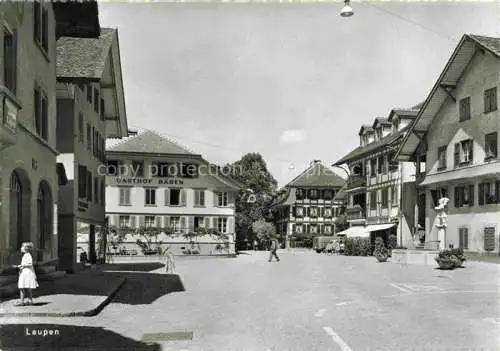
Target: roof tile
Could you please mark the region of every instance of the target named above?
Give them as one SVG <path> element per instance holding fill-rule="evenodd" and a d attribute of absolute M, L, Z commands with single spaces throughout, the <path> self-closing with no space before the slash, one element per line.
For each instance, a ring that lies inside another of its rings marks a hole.
<path fill-rule="evenodd" d="M 288 187 L 342 187 L 346 181 L 338 175 L 331 169 L 326 167 L 319 162 L 315 162 L 308 168 L 302 173 L 285 186 Z"/>

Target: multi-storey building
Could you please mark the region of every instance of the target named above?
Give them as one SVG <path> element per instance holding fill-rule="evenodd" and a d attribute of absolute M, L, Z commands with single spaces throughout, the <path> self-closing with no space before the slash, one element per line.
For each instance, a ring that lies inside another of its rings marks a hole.
<path fill-rule="evenodd" d="M 145 131 L 117 143 L 112 140 L 107 140 L 106 158 L 107 162 L 106 191 L 106 215 L 110 216 L 110 226 L 132 228 L 148 227 L 167 228 L 176 234 L 182 244 L 182 234 L 199 231 L 203 228 L 216 230 L 227 235 L 229 239 L 229 251 L 234 253 L 235 225 L 235 199 L 241 185 L 229 177 L 230 170 L 223 170 L 210 164 L 199 155 L 152 131 Z M 176 253 L 180 248 L 171 246 Z"/>
<path fill-rule="evenodd" d="M 282 192 L 274 202 L 272 207 L 272 211 L 277 233 L 286 248 L 290 248 L 290 240 L 297 236 L 301 238 L 305 235 L 311 237 L 323 235 L 334 235 L 338 230 L 338 220 L 343 203 L 335 197 L 346 181 L 332 170 L 322 165 L 320 160 L 314 160 L 308 168 L 284 187 Z"/>
<path fill-rule="evenodd" d="M 414 201 L 415 195 L 414 178 L 415 172 L 414 165 L 410 162 L 395 162 L 391 160 L 400 142 L 408 130 L 410 124 L 418 112 L 419 105 L 409 109 L 395 108 L 391 110 L 388 118 L 375 118 L 373 125 L 363 125 L 359 130 L 360 146 L 338 161 L 334 165 L 347 164 L 350 170 L 350 175 L 347 180 L 345 191 L 348 197 L 346 209 L 346 214 L 350 227 L 345 233 L 349 236 L 381 236 L 387 239 L 390 234 L 397 235 L 399 244 L 410 241 L 415 228 Z"/>
<path fill-rule="evenodd" d="M 421 223 L 425 228 L 425 240 L 428 245 L 434 246 L 438 240 L 435 207 L 442 196 L 450 200 L 446 209 L 448 222 L 444 242 L 440 243 L 442 247 L 460 247 L 466 250 L 480 252 L 488 251 L 499 252 L 500 214 L 500 161 L 498 151 L 498 134 L 500 130 L 500 113 L 498 109 L 498 89 L 500 85 L 500 39 L 466 34 L 462 38 L 435 84 L 412 125 L 410 131 L 405 137 L 397 153 L 398 160 L 412 161 L 425 166 L 424 171 L 417 174 L 417 183 L 419 187 L 420 211 L 424 213 Z"/>
<path fill-rule="evenodd" d="M 57 148 L 61 153 L 58 157 L 58 161 L 64 164 L 69 182 L 60 188 L 59 197 L 59 227 L 62 234 L 59 238 L 59 249 L 60 267 L 68 271 L 74 271 L 77 259 L 77 227 L 88 227 L 89 260 L 95 264 L 96 259 L 95 248 L 96 232 L 102 232 L 105 220 L 105 175 L 98 172 L 99 166 L 105 164 L 105 141 L 106 137 L 119 138 L 127 136 L 127 122 L 120 61 L 118 34 L 116 29 L 101 28 L 100 36 L 96 38 L 84 38 L 62 37 L 57 40 Z"/>
<path fill-rule="evenodd" d="M 56 141 L 56 39 L 63 35 L 86 37 L 94 37 L 100 34 L 96 1 L 77 4 L 73 3 L 36 2 L 0 2 L 0 66 L 0 190 L 0 262 L 2 266 L 19 262 L 19 249 L 22 241 L 32 241 L 35 245 L 34 259 L 41 263 L 47 263 L 57 260 L 58 248 L 57 210 L 59 185 L 65 181 L 64 168 L 55 161 L 58 154 Z"/>

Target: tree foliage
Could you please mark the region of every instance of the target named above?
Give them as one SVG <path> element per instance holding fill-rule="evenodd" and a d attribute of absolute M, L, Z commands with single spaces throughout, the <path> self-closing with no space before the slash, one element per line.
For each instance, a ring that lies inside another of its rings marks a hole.
<path fill-rule="evenodd" d="M 245 238 L 251 242 L 255 239 L 252 228 L 253 223 L 269 216 L 269 209 L 277 189 L 277 182 L 267 168 L 266 162 L 259 153 L 248 153 L 239 160 L 228 166 L 232 169 L 231 176 L 244 185 L 244 189 L 240 191 L 236 199 L 236 233 L 238 242 L 242 242 Z M 251 189 L 256 196 L 256 203 L 247 203 L 248 193 L 245 189 Z"/>
<path fill-rule="evenodd" d="M 276 235 L 276 230 L 274 225 L 273 224 L 262 219 L 259 220 L 253 223 L 252 228 L 254 233 L 256 234 L 259 241 L 263 241 L 268 240 L 275 237 Z"/>

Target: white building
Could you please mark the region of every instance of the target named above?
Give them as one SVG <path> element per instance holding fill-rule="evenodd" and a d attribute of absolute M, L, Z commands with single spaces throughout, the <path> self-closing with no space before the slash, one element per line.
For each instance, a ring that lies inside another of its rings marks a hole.
<path fill-rule="evenodd" d="M 170 140 L 152 131 L 145 131 L 135 136 L 123 139 L 117 143 L 113 140 L 107 140 L 106 156 L 107 164 L 106 169 L 101 169 L 102 174 L 106 173 L 106 214 L 112 227 L 137 229 L 143 227 L 155 227 L 164 232 L 171 231 L 178 242 L 177 246 L 170 241 L 169 245 L 177 253 L 181 252 L 186 245 L 186 241 L 182 234 L 199 232 L 201 228 L 214 229 L 221 233 L 227 234 L 229 241 L 229 251 L 234 253 L 235 223 L 235 199 L 240 186 L 236 181 L 230 178 L 218 167 L 211 165 L 198 154 L 193 153 Z M 215 250 L 211 245 L 198 245 L 202 254 L 209 254 Z"/>

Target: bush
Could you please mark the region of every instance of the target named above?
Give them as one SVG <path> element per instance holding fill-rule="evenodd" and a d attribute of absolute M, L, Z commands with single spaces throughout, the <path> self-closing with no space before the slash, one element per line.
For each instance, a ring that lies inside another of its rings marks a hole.
<path fill-rule="evenodd" d="M 467 258 L 464 254 L 463 249 L 459 248 L 453 249 L 447 249 L 440 251 L 437 258 L 435 258 L 436 262 L 441 266 L 448 266 L 452 269 L 454 268 L 461 267 Z"/>
<path fill-rule="evenodd" d="M 346 238 L 345 243 L 345 254 L 348 256 L 370 256 L 372 249 L 370 238 L 365 238 L 355 237 L 353 238 Z"/>
<path fill-rule="evenodd" d="M 388 255 L 388 250 L 385 246 L 383 239 L 381 237 L 377 237 L 375 241 L 375 246 L 374 255 L 380 257 L 387 257 Z"/>
<path fill-rule="evenodd" d="M 388 239 L 387 248 L 389 250 L 391 250 L 397 248 L 397 236 L 395 235 L 390 235 Z"/>

